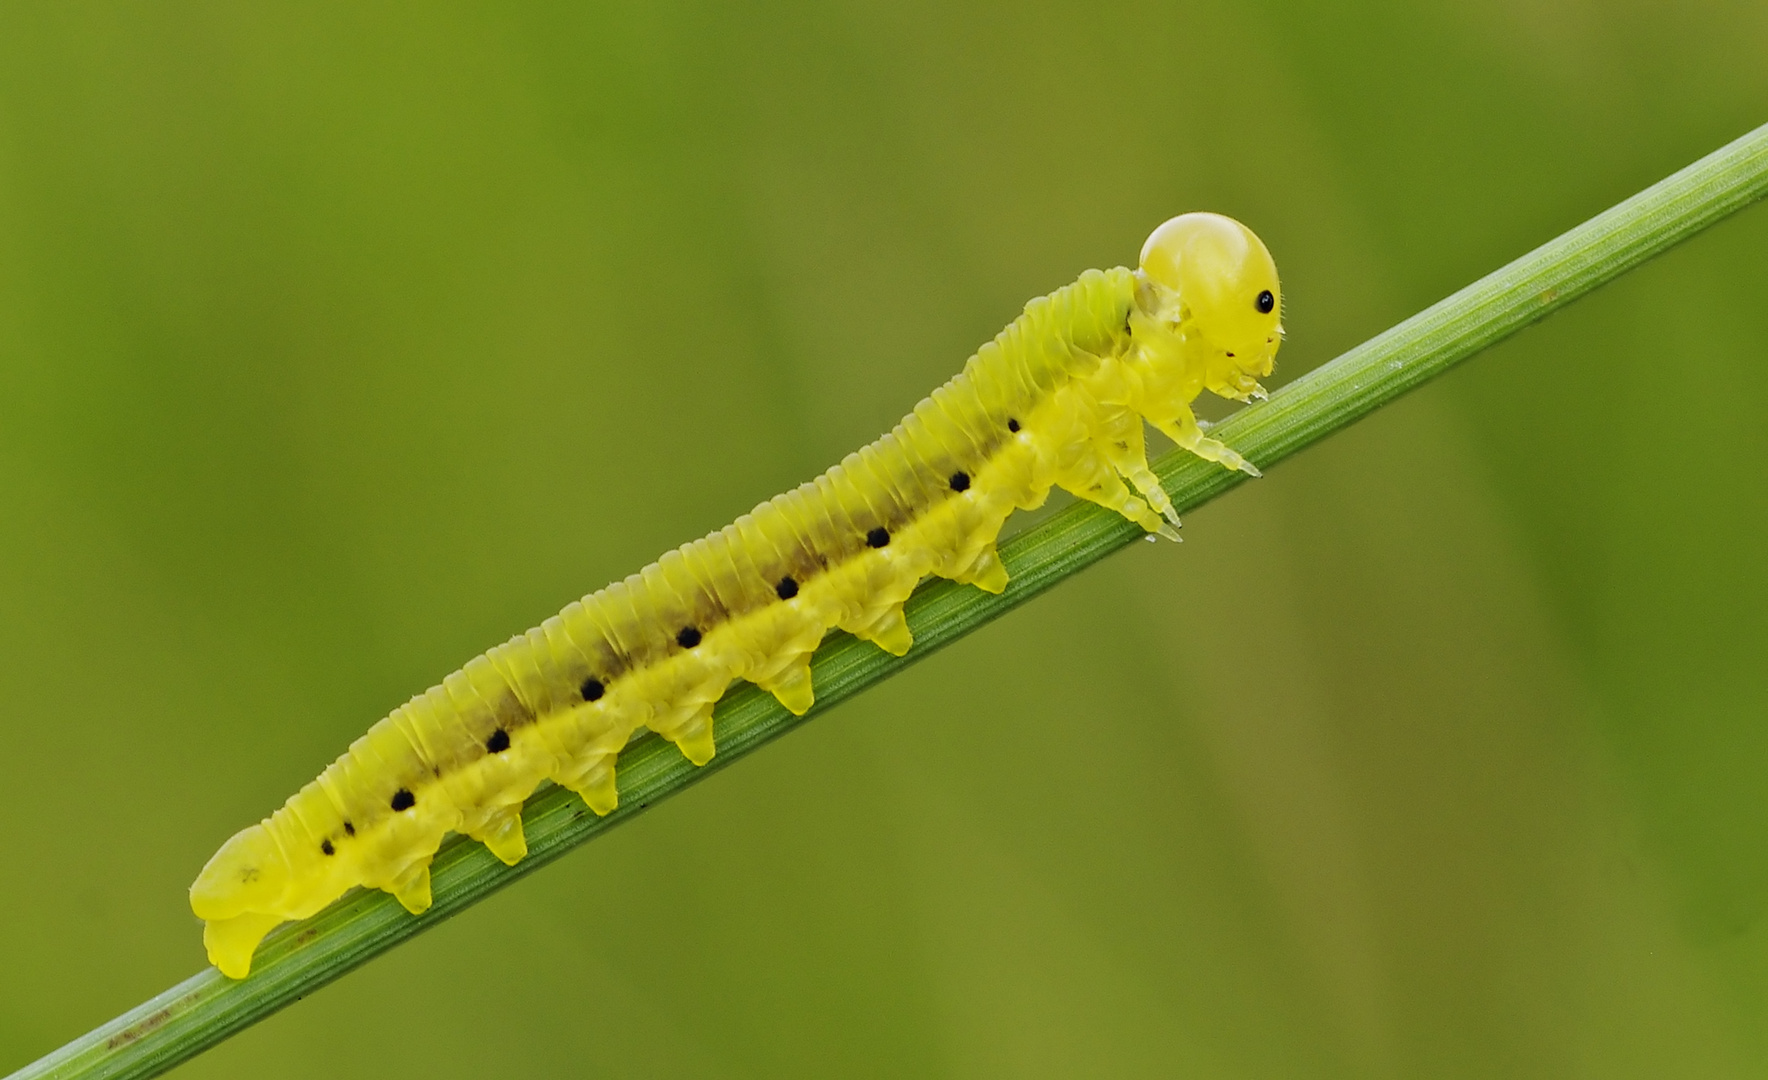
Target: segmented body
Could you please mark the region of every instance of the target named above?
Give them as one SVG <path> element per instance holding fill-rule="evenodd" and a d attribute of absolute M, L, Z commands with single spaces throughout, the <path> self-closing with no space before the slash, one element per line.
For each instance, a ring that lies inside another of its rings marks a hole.
<path fill-rule="evenodd" d="M 616 755 L 641 728 L 655 731 L 700 765 L 714 756 L 713 705 L 736 679 L 755 682 L 800 715 L 814 702 L 808 658 L 831 628 L 843 629 L 900 656 L 913 644 L 901 605 L 922 579 L 933 574 L 998 593 L 1008 581 L 994 544 L 1009 514 L 1040 505 L 1057 485 L 1169 536 L 1177 521 L 1145 461 L 1141 424 L 1148 419 L 1205 455 L 1240 465 L 1237 455 L 1198 436 L 1187 404 L 1208 381 L 1207 359 L 1235 353 L 1186 325 L 1177 290 L 1120 267 L 1096 272 L 1027 305 L 1024 313 L 887 434 L 812 481 L 756 507 L 730 526 L 676 550 L 479 657 L 380 721 L 271 817 L 230 839 L 191 889 L 212 961 L 230 976 L 244 977 L 257 944 L 276 923 L 310 916 L 357 884 L 388 890 L 414 913 L 430 905 L 429 863 L 447 832 L 465 832 L 511 864 L 526 854 L 519 807 L 544 778 L 577 792 L 597 814 L 614 810 Z"/>

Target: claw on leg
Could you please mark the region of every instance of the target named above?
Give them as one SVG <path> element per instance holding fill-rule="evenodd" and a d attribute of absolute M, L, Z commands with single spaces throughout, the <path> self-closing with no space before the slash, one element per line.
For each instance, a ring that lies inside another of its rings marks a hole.
<path fill-rule="evenodd" d="M 1202 443 L 1202 447 L 1195 452 L 1228 468 L 1238 470 L 1256 478 L 1263 476 L 1259 469 L 1237 452 L 1216 440 L 1204 439 Z"/>

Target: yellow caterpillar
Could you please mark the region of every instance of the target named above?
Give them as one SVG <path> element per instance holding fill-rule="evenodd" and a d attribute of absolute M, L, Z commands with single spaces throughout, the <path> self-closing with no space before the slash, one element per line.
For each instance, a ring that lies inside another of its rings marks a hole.
<path fill-rule="evenodd" d="M 310 917 L 355 885 L 387 890 L 414 914 L 431 904 L 429 865 L 446 832 L 464 832 L 511 865 L 527 854 L 519 809 L 543 778 L 573 790 L 599 815 L 616 808 L 615 758 L 640 727 L 656 731 L 700 766 L 714 755 L 713 706 L 736 678 L 757 683 L 797 715 L 813 704 L 808 658 L 831 628 L 840 628 L 900 656 L 913 644 L 901 605 L 924 576 L 937 575 L 999 593 L 1008 581 L 994 544 L 1009 514 L 1041 505 L 1054 485 L 1103 505 L 1151 531 L 1177 540 L 1177 514 L 1145 460 L 1144 421 L 1204 459 L 1259 475 L 1251 462 L 1204 434 L 1189 405 L 1204 389 L 1241 402 L 1260 398 L 1282 336 L 1279 281 L 1268 250 L 1246 226 L 1220 215 L 1193 212 L 1162 223 L 1143 245 L 1138 269 L 1087 270 L 1075 283 L 1028 303 L 1023 313 L 889 433 L 809 483 L 762 504 L 730 526 L 675 551 L 470 662 L 378 723 L 272 816 L 227 840 L 189 891 L 211 962 L 229 977 L 244 978 L 261 938 L 280 922 Z"/>

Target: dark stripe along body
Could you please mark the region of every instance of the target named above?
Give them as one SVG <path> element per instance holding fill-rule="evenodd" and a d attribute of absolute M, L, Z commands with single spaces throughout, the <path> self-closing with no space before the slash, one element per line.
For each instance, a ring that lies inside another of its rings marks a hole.
<path fill-rule="evenodd" d="M 519 807 L 544 778 L 578 792 L 598 814 L 615 808 L 615 757 L 639 728 L 656 730 L 698 765 L 714 756 L 712 708 L 734 679 L 752 680 L 800 715 L 813 703 L 808 658 L 831 627 L 843 629 L 901 656 L 912 645 L 901 604 L 930 573 L 997 592 L 1007 583 L 994 543 L 1010 513 L 1039 506 L 1056 484 L 1169 536 L 1171 508 L 1145 465 L 1143 419 L 1183 436 L 1198 388 L 1210 383 L 1209 359 L 1236 355 L 1206 333 L 1208 321 L 1180 303 L 1181 282 L 1152 279 L 1148 248 L 1142 270 L 1089 271 L 1073 284 L 1028 304 L 1023 314 L 886 435 L 814 480 L 763 504 L 728 527 L 674 551 L 470 662 L 378 723 L 270 818 L 235 835 L 210 862 L 191 890 L 212 962 L 232 977 L 244 977 L 262 935 L 281 921 L 311 916 L 356 884 L 388 890 L 414 913 L 430 905 L 429 862 L 447 832 L 464 832 L 512 864 L 525 854 Z M 1265 259 L 1264 248 L 1243 226 L 1230 222 Z M 1199 436 L 1193 449 L 1222 461 Z"/>

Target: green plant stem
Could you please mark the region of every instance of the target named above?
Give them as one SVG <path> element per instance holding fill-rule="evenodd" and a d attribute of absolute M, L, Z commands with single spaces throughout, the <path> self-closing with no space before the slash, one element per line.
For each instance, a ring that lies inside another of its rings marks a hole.
<path fill-rule="evenodd" d="M 551 786 L 534 795 L 523 810 L 530 855 L 515 867 L 506 867 L 481 846 L 455 836 L 433 863 L 434 906 L 422 916 L 411 917 L 386 893 L 357 891 L 308 921 L 288 926 L 264 943 L 249 979 L 234 983 L 210 968 L 21 1070 L 14 1077 L 145 1077 L 157 1074 L 213 1045 L 731 763 L 802 723 L 755 687 L 743 683 L 720 702 L 716 715 L 717 758 L 700 770 L 655 736 L 636 741 L 618 760 L 620 808 L 599 819 L 572 793 Z M 1768 193 L 1768 126 L 1763 126 L 1339 357 L 1220 425 L 1214 434 L 1266 469 Z M 844 634 L 834 635 L 814 656 L 817 715 L 988 622 L 1143 535 L 1139 528 L 1091 504 L 1075 504 L 1003 544 L 1000 552 L 1013 580 L 999 597 L 940 581 L 918 589 L 906 608 L 917 645 L 900 660 Z M 1157 461 L 1156 469 L 1180 511 L 1191 510 L 1247 479 L 1181 452 Z"/>

